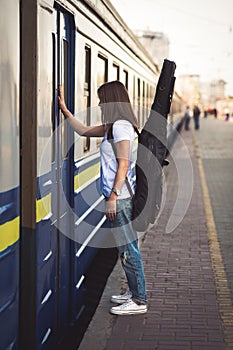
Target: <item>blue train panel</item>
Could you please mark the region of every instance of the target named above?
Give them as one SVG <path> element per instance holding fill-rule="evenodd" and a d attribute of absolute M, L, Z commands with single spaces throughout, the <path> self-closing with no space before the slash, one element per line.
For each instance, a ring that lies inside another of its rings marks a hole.
<path fill-rule="evenodd" d="M 101 246 L 101 242 L 96 243 L 95 241 L 101 228 L 102 224 L 98 225 L 103 220 L 103 208 L 104 201 L 99 189 L 99 171 L 100 167 L 99 162 L 99 154 L 95 155 L 80 161 L 75 164 L 74 181 L 74 212 L 75 216 L 74 229 L 74 242 L 72 260 L 73 270 L 72 293 L 72 317 L 77 320 L 85 309 L 85 286 L 87 275 L 87 271 L 98 251 Z"/>
<path fill-rule="evenodd" d="M 19 240 L 19 190 L 18 188 L 0 194 L 0 282 L 0 325 L 1 323 L 0 332 L 0 349 L 18 349 L 18 329 L 19 307 Z"/>
<path fill-rule="evenodd" d="M 37 333 L 37 342 L 40 346 L 42 348 L 44 344 L 49 343 L 56 329 L 56 297 L 57 299 L 56 290 L 56 256 L 55 235 L 51 229 L 51 224 L 50 220 L 43 220 L 37 224 L 37 294 L 37 326 L 38 324 Z"/>

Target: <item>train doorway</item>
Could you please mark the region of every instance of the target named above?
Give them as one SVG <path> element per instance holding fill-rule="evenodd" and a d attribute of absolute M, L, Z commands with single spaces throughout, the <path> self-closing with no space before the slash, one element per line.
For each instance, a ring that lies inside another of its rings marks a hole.
<path fill-rule="evenodd" d="M 57 242 L 57 271 L 56 275 L 57 313 L 57 330 L 58 334 L 65 334 L 65 328 L 68 328 L 71 316 L 70 304 L 71 284 L 71 266 L 72 236 L 74 219 L 72 214 L 73 202 L 73 177 L 73 132 L 66 121 L 65 122 L 61 112 L 58 107 L 58 86 L 62 84 L 67 106 L 71 112 L 74 110 L 74 98 L 73 94 L 74 88 L 74 71 L 72 70 L 74 59 L 74 21 L 73 16 L 68 13 L 60 5 L 55 5 L 56 27 L 56 33 L 53 33 L 54 64 L 53 75 L 54 96 L 53 131 L 52 174 L 52 185 L 51 202 L 53 215 L 54 219 L 52 223 L 53 229 Z"/>

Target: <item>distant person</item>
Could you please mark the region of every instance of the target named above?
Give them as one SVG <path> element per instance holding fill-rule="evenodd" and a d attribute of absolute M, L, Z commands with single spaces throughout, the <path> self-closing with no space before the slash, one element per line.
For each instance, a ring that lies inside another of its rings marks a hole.
<path fill-rule="evenodd" d="M 218 113 L 216 108 L 214 108 L 213 111 L 214 117 L 217 118 Z"/>
<path fill-rule="evenodd" d="M 198 130 L 200 127 L 200 110 L 198 106 L 196 105 L 195 105 L 193 110 L 193 114 L 194 124 L 195 130 Z"/>
<path fill-rule="evenodd" d="M 225 118 L 226 121 L 229 121 L 230 117 L 230 113 L 228 112 L 227 111 Z"/>
<path fill-rule="evenodd" d="M 184 124 L 185 130 L 189 130 L 190 129 L 189 127 L 191 116 L 190 108 L 191 107 L 187 106 L 185 112 L 184 118 L 185 120 L 184 119 L 185 125 Z"/>

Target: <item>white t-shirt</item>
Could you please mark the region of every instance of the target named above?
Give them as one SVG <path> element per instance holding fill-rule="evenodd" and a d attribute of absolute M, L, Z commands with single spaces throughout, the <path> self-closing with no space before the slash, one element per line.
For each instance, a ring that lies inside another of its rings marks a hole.
<path fill-rule="evenodd" d="M 111 193 L 113 187 L 118 165 L 111 143 L 107 139 L 107 135 L 105 135 L 103 139 L 100 147 L 101 163 L 101 177 L 100 181 L 102 193 L 107 197 L 109 197 Z M 128 180 L 134 194 L 135 188 L 135 182 L 133 178 L 134 175 L 132 171 L 132 167 L 133 163 L 132 154 L 133 145 L 135 137 L 135 133 L 133 125 L 129 121 L 125 120 L 118 120 L 113 124 L 113 128 L 112 130 L 114 143 L 125 140 L 130 140 L 130 164 L 127 176 Z M 126 183 L 124 183 L 121 192 L 120 196 L 117 198 L 122 199 L 129 198 L 130 196 Z"/>

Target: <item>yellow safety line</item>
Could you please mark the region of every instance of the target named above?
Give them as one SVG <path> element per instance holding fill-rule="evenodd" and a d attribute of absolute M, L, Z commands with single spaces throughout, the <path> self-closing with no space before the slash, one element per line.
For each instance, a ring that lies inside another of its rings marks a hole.
<path fill-rule="evenodd" d="M 197 142 L 197 141 L 195 136 L 193 132 L 195 151 L 198 160 L 198 164 L 202 190 L 205 214 L 207 227 L 212 267 L 215 279 L 216 288 L 217 292 L 217 300 L 221 319 L 223 328 L 224 340 L 226 343 L 226 349 L 233 349 L 233 312 L 230 287 L 229 288 L 226 274 L 217 233 L 213 212 L 207 184 L 202 161 Z"/>

